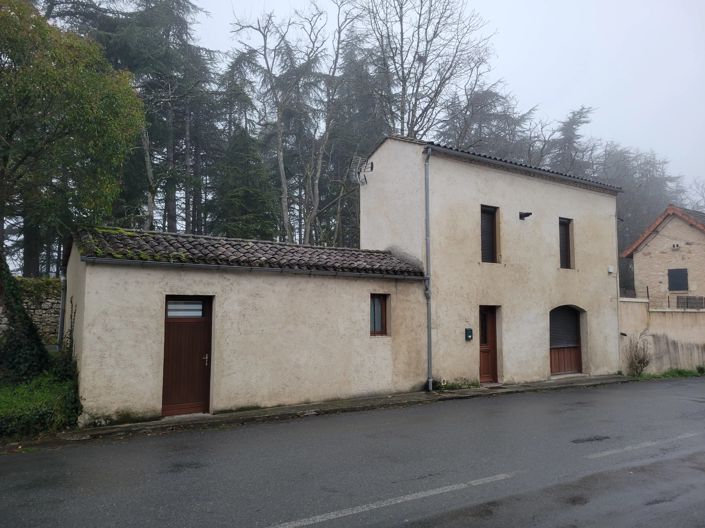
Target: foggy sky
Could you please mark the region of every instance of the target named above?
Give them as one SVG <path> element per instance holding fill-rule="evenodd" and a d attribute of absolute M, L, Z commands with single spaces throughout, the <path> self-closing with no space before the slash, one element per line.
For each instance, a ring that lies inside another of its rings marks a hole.
<path fill-rule="evenodd" d="M 653 150 L 670 161 L 671 172 L 693 178 L 705 179 L 705 89 L 705 2 L 698 0 L 584 0 L 580 2 L 563 0 L 474 0 L 469 3 L 486 22 L 485 31 L 493 36 L 492 80 L 502 80 L 517 99 L 522 110 L 539 105 L 538 117 L 557 121 L 581 105 L 595 107 L 592 122 L 585 130 L 588 135 L 644 150 Z M 193 0 L 211 15 L 199 17 L 196 36 L 204 47 L 226 51 L 231 50 L 235 44 L 229 31 L 234 12 L 251 19 L 266 10 L 282 16 L 308 5 L 308 0 Z M 318 5 L 330 5 L 325 0 Z"/>

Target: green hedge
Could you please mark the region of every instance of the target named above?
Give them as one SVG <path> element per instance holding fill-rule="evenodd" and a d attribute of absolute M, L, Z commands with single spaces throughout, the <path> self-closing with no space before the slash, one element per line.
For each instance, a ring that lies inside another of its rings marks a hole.
<path fill-rule="evenodd" d="M 33 436 L 45 432 L 55 432 L 74 426 L 80 411 L 80 404 L 78 399 L 76 382 L 72 380 L 61 380 L 49 373 L 45 373 L 27 382 L 18 384 L 5 383 L 0 385 L 0 438 L 7 439 L 14 439 Z"/>

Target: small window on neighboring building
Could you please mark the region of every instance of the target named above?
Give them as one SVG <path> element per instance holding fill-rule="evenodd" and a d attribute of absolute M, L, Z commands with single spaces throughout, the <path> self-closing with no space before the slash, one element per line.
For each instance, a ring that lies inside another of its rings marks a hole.
<path fill-rule="evenodd" d="M 487 262 L 494 263 L 498 262 L 497 214 L 498 208 L 490 206 L 482 205 L 481 208 L 481 250 L 482 262 Z"/>
<path fill-rule="evenodd" d="M 560 257 L 560 267 L 569 269 L 573 268 L 572 247 L 571 239 L 572 221 L 571 219 L 563 218 L 559 218 L 559 235 Z"/>
<path fill-rule="evenodd" d="M 669 291 L 688 291 L 689 288 L 688 283 L 688 269 L 668 269 L 668 281 Z"/>
<path fill-rule="evenodd" d="M 370 335 L 375 336 L 383 336 L 388 335 L 388 304 L 389 294 L 371 294 L 370 311 Z"/>

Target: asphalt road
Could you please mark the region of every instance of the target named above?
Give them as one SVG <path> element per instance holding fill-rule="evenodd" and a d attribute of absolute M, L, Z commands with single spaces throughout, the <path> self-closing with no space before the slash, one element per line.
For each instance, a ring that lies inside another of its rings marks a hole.
<path fill-rule="evenodd" d="M 0 527 L 137 526 L 300 527 L 401 526 L 449 528 L 494 526 L 705 527 L 705 379 L 646 382 L 445 402 L 413 407 L 309 418 L 279 423 L 84 442 L 0 457 Z"/>

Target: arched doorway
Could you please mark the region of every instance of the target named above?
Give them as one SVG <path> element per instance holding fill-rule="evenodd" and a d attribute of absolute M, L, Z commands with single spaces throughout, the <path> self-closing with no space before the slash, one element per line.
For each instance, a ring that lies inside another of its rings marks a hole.
<path fill-rule="evenodd" d="M 580 311 L 573 306 L 560 306 L 550 311 L 550 367 L 552 375 L 576 373 L 582 372 L 580 316 Z"/>

